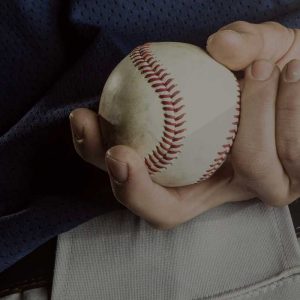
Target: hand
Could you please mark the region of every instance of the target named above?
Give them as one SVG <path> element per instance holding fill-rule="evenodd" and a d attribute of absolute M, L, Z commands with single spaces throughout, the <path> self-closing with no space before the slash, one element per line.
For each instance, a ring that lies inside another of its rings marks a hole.
<path fill-rule="evenodd" d="M 299 145 L 300 123 L 300 87 L 297 81 L 300 77 L 300 55 L 300 30 L 287 28 L 278 23 L 272 22 L 267 22 L 260 24 L 252 24 L 242 21 L 238 21 L 223 27 L 209 38 L 207 44 L 207 50 L 213 58 L 234 71 L 245 70 L 245 78 L 241 79 L 242 95 L 241 102 L 242 112 L 240 120 L 239 133 L 236 138 L 229 160 L 232 164 L 234 171 L 233 180 L 242 181 L 245 187 L 266 203 L 277 206 L 287 205 L 297 199 L 300 195 L 300 149 Z M 254 72 L 262 75 L 267 72 L 268 66 L 262 66 L 263 61 L 275 64 L 275 70 L 270 78 L 261 82 L 251 81 L 251 67 Z M 290 78 L 294 74 L 298 78 Z M 260 62 L 253 65 L 253 61 Z"/>
<path fill-rule="evenodd" d="M 209 37 L 207 41 L 207 50 L 213 58 L 232 70 L 235 71 L 243 70 L 256 60 L 264 59 L 272 61 L 275 64 L 282 70 L 285 65 L 293 59 L 300 59 L 300 30 L 288 28 L 276 22 L 267 22 L 259 24 L 254 24 L 242 21 L 237 21 L 223 27 Z"/>
<path fill-rule="evenodd" d="M 241 99 L 242 107 L 239 129 L 229 158 L 211 178 L 198 184 L 175 188 L 165 188 L 152 181 L 143 161 L 132 148 L 119 145 L 111 148 L 105 153 L 101 138 L 101 128 L 99 124 L 99 117 L 95 112 L 85 109 L 76 109 L 70 116 L 74 145 L 77 152 L 84 160 L 106 171 L 108 166 L 113 193 L 118 200 L 134 213 L 142 217 L 155 228 L 168 229 L 187 221 L 207 210 L 227 202 L 247 200 L 256 197 L 269 204 L 278 206 L 287 204 L 296 199 L 300 193 L 298 177 L 300 145 L 299 137 L 300 125 L 300 106 L 297 101 L 300 96 L 300 86 L 298 82 L 290 83 L 284 82 L 284 75 L 279 72 L 290 59 L 300 57 L 300 41 L 298 31 L 285 28 L 279 24 L 270 22 L 258 25 L 241 22 L 236 22 L 219 30 L 208 46 L 208 51 L 214 58 L 233 70 L 245 70 L 245 77 L 242 81 L 243 90 Z M 254 62 L 262 59 L 269 60 L 278 66 L 270 65 L 274 68 L 271 77 L 265 80 L 254 79 L 252 73 L 261 78 L 268 69 L 261 65 L 262 61 Z M 234 36 L 235 33 L 227 29 L 242 31 L 240 35 Z M 299 66 L 299 61 L 293 61 L 290 66 Z"/>

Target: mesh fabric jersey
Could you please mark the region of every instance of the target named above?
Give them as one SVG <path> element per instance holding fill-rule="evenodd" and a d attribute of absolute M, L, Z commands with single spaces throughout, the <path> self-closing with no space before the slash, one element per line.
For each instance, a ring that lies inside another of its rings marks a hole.
<path fill-rule="evenodd" d="M 243 1 L 231 0 L 175 0 L 108 1 L 94 0 L 87 1 L 33 0 L 1 0 L 0 6 L 0 271 L 4 270 L 51 238 L 76 226 L 96 216 L 121 207 L 113 198 L 108 178 L 106 174 L 82 161 L 75 152 L 72 144 L 68 116 L 71 110 L 77 107 L 87 107 L 96 111 L 98 107 L 99 95 L 108 76 L 117 63 L 136 46 L 151 41 L 175 41 L 191 43 L 205 48 L 207 37 L 224 25 L 237 20 L 243 20 L 257 23 L 274 20 L 291 27 L 300 27 L 300 5 L 298 0 L 248 0 Z"/>

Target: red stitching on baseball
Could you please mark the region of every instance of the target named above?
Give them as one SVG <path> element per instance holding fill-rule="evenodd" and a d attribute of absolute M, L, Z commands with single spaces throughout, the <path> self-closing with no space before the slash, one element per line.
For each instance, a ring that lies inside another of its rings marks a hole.
<path fill-rule="evenodd" d="M 181 151 L 174 151 L 174 149 L 179 149 L 184 145 L 176 143 L 186 138 L 183 135 L 177 136 L 186 130 L 185 128 L 181 128 L 186 121 L 177 122 L 185 117 L 185 113 L 177 114 L 184 108 L 184 104 L 178 107 L 175 106 L 184 99 L 180 97 L 176 99 L 173 98 L 181 93 L 178 89 L 170 93 L 177 85 L 173 83 L 174 78 L 167 78 L 170 74 L 166 72 L 166 69 L 162 68 L 158 61 L 153 55 L 150 49 L 151 44 L 147 43 L 134 49 L 131 53 L 130 57 L 134 65 L 151 85 L 159 95 L 164 112 L 164 128 L 163 135 L 155 150 L 144 159 L 145 163 L 148 168 L 150 175 L 159 172 L 163 169 L 166 169 L 166 165 L 171 164 L 172 160 L 177 158 L 177 156 Z M 208 178 L 221 166 L 231 149 L 231 147 L 237 133 L 237 128 L 239 121 L 241 108 L 240 105 L 240 97 L 235 108 L 238 113 L 233 116 L 234 120 L 231 124 L 235 126 L 228 131 L 230 135 L 225 138 L 230 144 L 222 144 L 223 151 L 218 151 L 216 157 L 202 176 L 197 182 Z"/>
<path fill-rule="evenodd" d="M 152 53 L 150 48 L 152 44 L 148 43 L 141 46 L 136 47 L 129 55 L 133 63 L 158 95 L 158 99 L 161 99 L 162 108 L 165 113 L 163 114 L 164 118 L 163 136 L 161 137 L 161 141 L 156 145 L 156 149 L 147 155 L 144 160 L 150 174 L 159 173 L 162 169 L 166 169 L 166 165 L 172 164 L 172 160 L 176 159 L 182 145 L 177 143 L 186 137 L 182 133 L 187 130 L 182 125 L 187 121 L 181 120 L 185 115 L 182 111 L 185 105 L 175 106 L 184 99 L 181 97 L 175 98 L 176 96 L 180 96 L 180 90 L 173 90 L 177 85 L 173 82 L 174 78 L 168 77 L 169 75 Z"/>

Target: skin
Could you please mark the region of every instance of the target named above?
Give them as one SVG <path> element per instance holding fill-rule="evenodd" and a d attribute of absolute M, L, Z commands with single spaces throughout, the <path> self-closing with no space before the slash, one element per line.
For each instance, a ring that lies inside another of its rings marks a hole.
<path fill-rule="evenodd" d="M 115 146 L 105 152 L 102 142 L 99 116 L 93 111 L 83 108 L 74 110 L 70 115 L 70 120 L 74 146 L 77 152 L 84 160 L 109 173 L 112 190 L 116 199 L 134 213 L 144 219 L 155 229 L 170 229 L 195 217 L 212 208 L 228 202 L 245 201 L 257 197 L 269 206 L 284 206 L 296 200 L 300 195 L 300 82 L 289 75 L 298 73 L 300 79 L 300 49 L 300 30 L 287 28 L 275 22 L 267 22 L 259 24 L 237 21 L 221 28 L 207 40 L 207 50 L 212 57 L 233 71 L 242 71 L 243 76 L 240 80 L 241 88 L 241 113 L 238 133 L 226 163 L 209 179 L 200 183 L 183 187 L 167 188 L 159 185 L 152 181 L 143 161 L 132 148 L 121 145 Z M 272 74 L 267 78 L 268 67 Z M 112 175 L 119 175 L 117 181 Z"/>

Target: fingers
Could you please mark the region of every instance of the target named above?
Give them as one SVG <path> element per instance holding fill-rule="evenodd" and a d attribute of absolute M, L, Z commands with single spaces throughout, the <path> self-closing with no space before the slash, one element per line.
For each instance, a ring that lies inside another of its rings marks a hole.
<path fill-rule="evenodd" d="M 281 68 L 290 60 L 291 55 L 295 57 L 300 56 L 300 45 L 299 30 L 294 29 L 290 29 L 278 23 L 272 22 L 267 22 L 258 24 L 254 24 L 243 21 L 236 21 L 219 29 L 217 32 L 210 36 L 207 43 L 207 50 L 212 56 L 212 57 L 232 70 L 242 70 L 256 60 L 263 59 L 268 59 L 277 64 Z M 289 58 L 284 58 L 289 53 Z"/>
<path fill-rule="evenodd" d="M 98 115 L 93 111 L 86 109 L 75 109 L 70 116 L 70 121 L 74 145 L 77 152 L 84 160 L 100 168 L 109 172 L 112 189 L 115 196 L 120 202 L 134 213 L 147 221 L 154 227 L 160 229 L 168 229 L 176 226 L 193 218 L 203 212 L 211 208 L 231 200 L 237 192 L 227 188 L 225 179 L 216 177 L 199 184 L 178 188 L 165 188 L 152 181 L 145 164 L 141 158 L 134 150 L 129 147 L 120 145 L 110 148 L 105 155 Z"/>
<path fill-rule="evenodd" d="M 117 145 L 109 149 L 106 155 L 106 161 L 114 196 L 125 206 L 134 213 L 144 219 L 155 228 L 160 229 L 169 229 L 187 221 L 212 208 L 227 202 L 232 201 L 236 196 L 239 200 L 251 198 L 249 193 L 242 192 L 239 186 L 228 186 L 229 176 L 223 176 L 230 171 L 222 167 L 219 173 L 209 179 L 200 183 L 177 188 L 166 188 L 152 181 L 148 173 L 145 163 L 135 151 L 129 147 L 121 145 Z"/>
<path fill-rule="evenodd" d="M 70 124 L 72 133 L 73 141 L 74 146 L 77 153 L 86 161 L 90 163 L 103 170 L 106 170 L 106 168 L 104 160 L 105 156 L 105 151 L 101 139 L 101 133 L 99 123 L 99 119 L 97 113 L 85 108 L 76 109 L 70 113 Z"/>
<path fill-rule="evenodd" d="M 166 229 L 171 228 L 180 223 L 181 219 L 180 215 L 181 213 L 178 206 L 179 198 L 175 190 L 165 188 L 153 182 L 148 172 L 145 164 L 141 157 L 132 149 L 127 146 L 119 145 L 113 147 L 108 150 L 105 159 L 107 166 L 114 195 L 121 203 L 134 213 L 147 221 L 155 227 L 162 229 Z"/>
<path fill-rule="evenodd" d="M 288 193 L 288 179 L 285 174 L 277 154 L 275 135 L 275 116 L 277 89 L 280 72 L 278 67 L 267 61 L 261 60 L 256 62 L 246 69 L 245 76 L 244 87 L 241 99 L 241 107 L 240 122 L 237 135 L 232 150 L 232 158 L 233 166 L 236 172 L 248 187 L 256 192 L 258 197 L 265 202 L 274 205 L 280 205 Z"/>
<path fill-rule="evenodd" d="M 277 103 L 276 128 L 276 138 L 278 153 L 280 159 L 292 184 L 299 185 L 300 173 L 299 175 L 300 167 L 300 80 L 300 60 L 293 60 L 284 67 L 281 77 Z"/>

